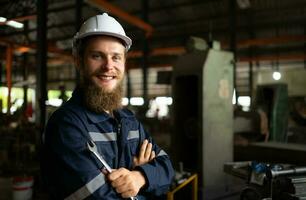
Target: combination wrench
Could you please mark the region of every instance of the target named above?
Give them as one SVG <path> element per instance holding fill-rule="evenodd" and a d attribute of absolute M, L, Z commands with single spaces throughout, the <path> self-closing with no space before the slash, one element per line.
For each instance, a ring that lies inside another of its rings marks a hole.
<path fill-rule="evenodd" d="M 110 173 L 112 172 L 112 169 L 104 159 L 99 153 L 97 150 L 97 148 L 94 142 L 92 141 L 88 142 L 87 141 L 87 146 L 90 152 L 92 152 L 99 161 L 100 161 L 107 172 Z M 138 200 L 137 197 L 131 197 L 128 199 L 133 200 Z"/>

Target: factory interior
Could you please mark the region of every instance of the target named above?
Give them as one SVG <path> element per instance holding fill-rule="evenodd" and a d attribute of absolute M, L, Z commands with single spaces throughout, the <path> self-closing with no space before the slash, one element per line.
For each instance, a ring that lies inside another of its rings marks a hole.
<path fill-rule="evenodd" d="M 263 199 L 284 200 L 306 199 L 306 14 L 306 0 L 134 0 L 130 1 L 116 0 L 0 0 L 0 200 L 48 200 L 40 171 L 40 156 L 41 140 L 45 125 L 52 113 L 69 99 L 79 80 L 72 54 L 72 41 L 75 34 L 85 20 L 92 16 L 106 12 L 120 22 L 133 43 L 128 53 L 124 80 L 122 105 L 132 111 L 157 144 L 168 153 L 176 173 L 168 192 L 159 198 L 170 200 L 224 200 L 259 200 Z"/>

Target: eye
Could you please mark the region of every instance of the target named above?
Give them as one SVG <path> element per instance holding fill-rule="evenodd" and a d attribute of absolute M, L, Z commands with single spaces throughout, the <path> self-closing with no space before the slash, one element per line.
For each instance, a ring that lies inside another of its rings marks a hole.
<path fill-rule="evenodd" d="M 92 53 L 90 57 L 95 60 L 101 60 L 102 59 L 102 55 L 98 53 Z"/>
<path fill-rule="evenodd" d="M 122 56 L 118 55 L 114 55 L 113 58 L 114 61 L 117 62 L 122 60 Z"/>

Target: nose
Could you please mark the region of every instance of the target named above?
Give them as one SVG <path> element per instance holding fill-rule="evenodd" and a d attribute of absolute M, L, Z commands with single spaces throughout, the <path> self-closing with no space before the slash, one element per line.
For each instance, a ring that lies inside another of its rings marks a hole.
<path fill-rule="evenodd" d="M 105 61 L 102 66 L 104 69 L 110 70 L 113 66 L 113 62 L 111 58 L 110 57 L 106 57 L 105 60 Z"/>

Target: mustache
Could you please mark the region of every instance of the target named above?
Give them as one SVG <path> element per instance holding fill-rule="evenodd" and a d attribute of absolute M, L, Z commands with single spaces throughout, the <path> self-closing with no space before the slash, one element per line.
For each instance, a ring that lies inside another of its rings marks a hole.
<path fill-rule="evenodd" d="M 96 69 L 96 70 L 90 73 L 89 75 L 92 76 L 106 75 L 111 76 L 116 76 L 116 77 L 120 76 L 120 73 L 117 71 L 108 72 L 108 70 L 98 69 Z"/>

